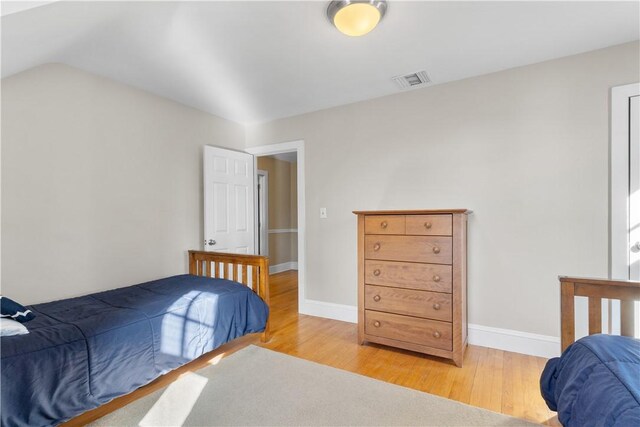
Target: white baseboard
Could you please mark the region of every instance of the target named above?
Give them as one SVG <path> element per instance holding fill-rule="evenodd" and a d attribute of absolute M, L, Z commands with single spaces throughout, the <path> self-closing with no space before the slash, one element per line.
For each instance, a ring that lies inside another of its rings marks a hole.
<path fill-rule="evenodd" d="M 298 268 L 298 263 L 296 262 L 285 262 L 287 263 L 283 263 L 275 265 L 271 265 L 269 268 L 269 274 L 273 274 L 282 272 L 290 270 L 297 270 Z"/>
<path fill-rule="evenodd" d="M 357 307 L 353 306 L 325 302 L 306 299 L 300 304 L 299 311 L 302 314 L 338 320 L 353 323 L 357 323 L 358 314 Z"/>
<path fill-rule="evenodd" d="M 535 334 L 513 330 L 490 327 L 480 325 L 468 324 L 468 339 L 469 344 L 536 356 L 548 358 L 559 356 L 560 352 L 560 339 L 557 337 Z M 357 323 L 358 307 L 306 299 L 300 306 L 300 313 L 314 316 L 327 318 L 354 323 Z"/>
<path fill-rule="evenodd" d="M 556 357 L 560 355 L 560 340 L 558 337 L 536 334 L 514 330 L 504 329 L 472 324 L 468 324 L 468 339 L 469 344 L 492 348 L 547 358 Z"/>

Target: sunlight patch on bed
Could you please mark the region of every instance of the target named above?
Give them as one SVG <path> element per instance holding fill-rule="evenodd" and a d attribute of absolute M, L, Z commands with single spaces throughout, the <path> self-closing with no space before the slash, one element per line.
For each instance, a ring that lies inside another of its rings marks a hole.
<path fill-rule="evenodd" d="M 183 375 L 177 380 L 169 385 L 152 407 L 137 425 L 142 426 L 151 426 L 166 425 L 179 426 L 183 425 L 192 410 L 208 381 L 206 377 L 194 373 L 188 372 Z"/>
<path fill-rule="evenodd" d="M 203 348 L 213 337 L 213 328 L 215 324 L 216 310 L 218 295 L 197 291 L 190 291 L 172 305 L 162 319 L 160 338 L 160 351 L 165 354 L 192 359 L 198 357 L 204 352 Z M 191 301 L 185 304 L 185 299 Z"/>

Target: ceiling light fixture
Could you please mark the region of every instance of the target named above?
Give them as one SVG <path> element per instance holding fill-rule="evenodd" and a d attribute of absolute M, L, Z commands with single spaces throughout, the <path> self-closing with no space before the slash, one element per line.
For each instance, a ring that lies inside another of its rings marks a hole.
<path fill-rule="evenodd" d="M 366 34 L 373 30 L 384 16 L 387 9 L 387 2 L 383 0 L 342 0 L 338 1 L 331 1 L 327 9 L 327 15 L 331 23 L 341 32 L 349 36 L 361 36 Z"/>

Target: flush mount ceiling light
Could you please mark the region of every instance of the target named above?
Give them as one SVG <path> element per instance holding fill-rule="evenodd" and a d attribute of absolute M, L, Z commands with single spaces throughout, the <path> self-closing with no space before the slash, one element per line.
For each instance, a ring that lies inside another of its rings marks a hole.
<path fill-rule="evenodd" d="M 352 36 L 361 36 L 367 34 L 375 28 L 386 12 L 387 6 L 387 2 L 383 0 L 341 0 L 339 1 L 332 1 L 327 8 L 327 15 L 330 21 L 338 30 L 347 35 Z"/>

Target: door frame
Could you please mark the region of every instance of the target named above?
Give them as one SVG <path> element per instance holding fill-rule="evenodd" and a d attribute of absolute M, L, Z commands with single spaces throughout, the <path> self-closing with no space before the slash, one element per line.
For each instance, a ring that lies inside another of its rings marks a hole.
<path fill-rule="evenodd" d="M 610 234 L 609 245 L 609 274 L 611 279 L 629 280 L 629 252 L 630 248 L 629 235 L 629 208 L 630 151 L 629 147 L 630 123 L 630 108 L 629 97 L 640 96 L 640 83 L 634 83 L 611 88 L 610 109 L 610 212 L 609 230 Z M 620 334 L 620 302 L 609 300 L 607 313 L 609 333 Z M 635 314 L 636 318 L 634 323 L 638 323 L 638 317 L 640 313 L 640 306 L 636 304 Z"/>
<path fill-rule="evenodd" d="M 306 240 L 305 236 L 306 232 L 306 218 L 305 213 L 306 209 L 305 188 L 305 154 L 304 139 L 286 142 L 259 146 L 246 148 L 245 151 L 257 157 L 293 152 L 297 153 L 297 197 L 298 231 L 297 235 L 298 243 L 298 310 L 302 312 L 306 300 L 305 296 L 306 292 Z M 257 166 L 255 167 L 255 172 L 257 175 Z M 253 163 L 257 165 L 257 161 Z"/>
<path fill-rule="evenodd" d="M 611 279 L 629 280 L 628 236 L 629 210 L 629 103 L 629 97 L 640 95 L 640 83 L 635 83 L 611 88 L 611 118 L 610 187 L 610 273 Z"/>
<path fill-rule="evenodd" d="M 268 198 L 269 200 L 269 194 L 268 190 L 269 180 L 268 171 L 256 169 L 256 185 L 258 186 L 257 191 L 258 196 L 256 205 L 258 212 L 257 224 L 259 239 L 256 241 L 259 242 L 258 249 L 258 253 L 265 256 L 269 256 L 269 217 L 268 213 L 269 205 Z M 264 177 L 264 185 L 260 186 L 260 176 Z M 260 200 L 263 200 L 263 206 L 260 205 Z M 255 160 L 256 166 L 257 164 L 257 160 Z"/>

